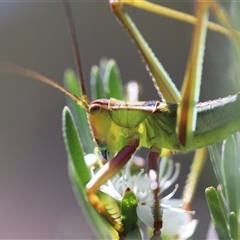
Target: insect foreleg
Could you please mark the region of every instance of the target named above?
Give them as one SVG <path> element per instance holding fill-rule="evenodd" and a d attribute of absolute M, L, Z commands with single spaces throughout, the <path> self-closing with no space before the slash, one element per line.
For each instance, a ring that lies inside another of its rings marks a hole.
<path fill-rule="evenodd" d="M 86 191 L 89 201 L 95 209 L 103 215 L 106 219 L 114 228 L 114 229 L 120 233 L 124 231 L 122 225 L 117 222 L 108 212 L 104 205 L 96 193 L 100 186 L 102 185 L 108 180 L 112 177 L 125 165 L 134 153 L 139 145 L 139 139 L 131 139 L 129 140 L 127 145 L 122 148 L 113 159 L 106 163 L 96 174 L 88 183 L 86 186 Z"/>

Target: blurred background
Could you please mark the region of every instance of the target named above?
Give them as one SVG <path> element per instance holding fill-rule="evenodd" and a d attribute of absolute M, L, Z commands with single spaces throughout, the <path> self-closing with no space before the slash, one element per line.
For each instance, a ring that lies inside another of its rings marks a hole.
<path fill-rule="evenodd" d="M 0 74 L 0 238 L 42 238 L 67 238 L 92 239 L 96 238 L 77 203 L 69 180 L 67 166 L 67 157 L 62 137 L 61 124 L 62 109 L 65 104 L 65 96 L 56 90 L 42 83 L 20 77 Z M 71 43 L 61 2 L 45 1 L 32 1 L 30 2 L 0 2 L 0 59 L 24 66 L 43 74 L 62 84 L 63 72 L 68 67 L 75 68 Z M 158 96 L 149 76 L 134 46 L 126 33 L 119 25 L 109 7 L 107 1 L 80 1 L 71 3 L 80 46 L 81 56 L 87 87 L 91 65 L 98 64 L 101 57 L 114 58 L 119 66 L 122 78 L 126 82 L 133 79 L 139 81 L 143 86 L 144 91 L 142 100 L 157 100 Z M 182 83 L 190 45 L 192 26 L 133 8 L 127 8 L 140 30 L 159 59 L 180 90 Z M 228 90 L 228 80 L 227 76 L 229 71 L 228 42 L 227 38 L 215 33 L 208 33 L 201 90 L 201 102 L 235 93 Z M 217 184 L 213 175 L 210 160 L 204 170 L 193 206 L 196 213 L 195 217 L 201 220 L 193 239 L 204 239 L 208 230 L 209 216 L 204 194 L 204 189 L 209 186 Z M 162 5 L 189 13 L 194 13 L 194 1 L 163 1 Z M 181 179 L 177 181 L 183 186 L 188 172 L 192 157 L 192 153 L 173 159 L 182 163 Z M 176 196 L 182 195 L 180 189 Z"/>

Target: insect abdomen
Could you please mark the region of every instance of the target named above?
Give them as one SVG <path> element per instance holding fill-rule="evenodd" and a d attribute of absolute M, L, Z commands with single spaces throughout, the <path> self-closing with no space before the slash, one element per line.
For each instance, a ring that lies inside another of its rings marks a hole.
<path fill-rule="evenodd" d="M 198 147 L 210 145 L 216 142 L 221 141 L 225 139 L 239 130 L 240 130 L 240 93 L 234 95 L 223 98 L 201 103 L 197 105 L 198 112 L 196 130 L 194 135 L 194 139 L 192 148 L 198 148 Z"/>

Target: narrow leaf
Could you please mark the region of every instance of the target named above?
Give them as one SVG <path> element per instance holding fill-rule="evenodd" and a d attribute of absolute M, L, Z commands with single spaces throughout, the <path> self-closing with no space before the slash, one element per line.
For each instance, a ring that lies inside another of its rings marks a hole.
<path fill-rule="evenodd" d="M 88 181 L 89 181 L 91 177 L 88 169 L 85 162 L 82 147 L 79 138 L 78 134 L 77 129 L 70 111 L 68 107 L 63 108 L 63 134 L 65 145 L 66 146 L 69 157 L 71 159 L 71 163 L 73 167 L 76 174 L 76 178 L 78 178 L 81 182 L 84 187 Z"/>
<path fill-rule="evenodd" d="M 97 99 L 106 98 L 106 95 L 104 91 L 102 77 L 101 79 L 100 71 L 98 66 L 93 66 L 91 69 L 90 76 L 91 94 L 92 99 L 96 100 Z"/>
<path fill-rule="evenodd" d="M 233 135 L 227 139 L 223 142 L 222 152 L 223 180 L 223 186 L 227 201 L 231 212 L 238 212 L 239 210 L 239 200 L 240 194 L 238 193 L 239 191 L 239 183 L 240 177 L 239 179 L 240 172 L 239 167 L 240 169 L 239 161 L 240 159 L 239 152 L 236 140 L 235 135 Z"/>
<path fill-rule="evenodd" d="M 91 133 L 86 114 L 86 111 L 79 106 L 76 102 L 71 99 L 68 98 L 67 100 L 70 107 L 73 113 L 73 114 L 77 121 L 77 127 L 81 137 L 81 139 L 84 139 L 84 142 L 82 142 L 84 148 L 86 153 L 93 153 L 94 149 L 94 146 Z M 79 82 L 75 74 L 72 70 L 69 69 L 65 71 L 64 80 L 64 84 L 67 89 L 79 97 L 83 96 L 82 95 L 80 87 Z"/>
<path fill-rule="evenodd" d="M 128 187 L 124 193 L 123 198 L 121 204 L 121 213 L 122 223 L 124 227 L 125 232 L 128 233 L 137 228 L 137 224 L 138 218 L 136 210 L 138 202 L 137 199 L 135 195 L 131 190 Z"/>
<path fill-rule="evenodd" d="M 219 239 L 230 239 L 229 234 L 228 236 L 228 231 L 226 223 L 224 216 L 224 209 L 223 209 L 217 192 L 215 188 L 214 187 L 210 187 L 205 190 L 205 193 L 211 216 L 213 222 L 215 227 L 215 229 L 218 235 Z"/>
<path fill-rule="evenodd" d="M 233 212 L 232 211 L 229 215 L 229 227 L 230 235 L 233 240 L 237 240 L 239 239 L 238 232 L 238 220 L 236 214 Z"/>
<path fill-rule="evenodd" d="M 112 97 L 122 101 L 123 97 L 123 90 L 122 83 L 119 72 L 118 68 L 114 60 L 109 60 L 106 66 L 106 68 L 103 79 L 104 85 L 106 87 L 105 91 L 107 92 L 107 98 L 111 98 Z"/>
<path fill-rule="evenodd" d="M 86 196 L 85 187 L 86 183 L 90 180 L 91 176 L 84 160 L 83 152 L 81 144 L 79 138 L 76 126 L 71 113 L 68 107 L 63 108 L 63 120 L 62 118 L 63 126 L 63 135 L 66 148 L 68 154 L 69 164 L 69 171 L 70 179 L 72 180 L 73 188 L 82 210 L 91 222 L 94 227 L 93 228 L 101 239 L 107 239 L 111 238 L 110 233 L 108 229 L 108 225 L 105 224 L 105 220 L 97 213 L 89 203 Z"/>

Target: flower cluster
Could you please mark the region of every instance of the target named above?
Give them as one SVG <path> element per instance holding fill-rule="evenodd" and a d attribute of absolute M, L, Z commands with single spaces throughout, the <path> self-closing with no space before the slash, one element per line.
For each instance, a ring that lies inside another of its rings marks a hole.
<path fill-rule="evenodd" d="M 173 197 L 179 187 L 177 183 L 170 193 L 164 196 L 163 194 L 168 188 L 172 186 L 177 179 L 180 173 L 180 163 L 175 163 L 169 158 L 166 157 L 161 159 L 159 171 L 159 177 L 158 181 L 160 188 L 159 196 L 162 210 L 163 210 L 163 227 L 161 231 L 163 236 L 164 236 L 176 239 L 186 239 L 192 236 L 199 220 L 193 219 L 194 211 L 186 211 L 181 208 L 182 203 L 182 199 L 174 199 Z M 154 202 L 153 195 L 150 186 L 150 181 L 148 176 L 142 168 L 138 173 L 132 174 L 131 168 L 133 164 L 133 160 L 130 160 L 122 171 L 120 175 L 116 175 L 105 184 L 100 187 L 100 191 L 104 192 L 121 204 L 126 189 L 131 189 L 137 200 L 137 206 L 136 210 L 138 218 L 140 221 L 149 227 L 153 228 L 154 219 L 153 218 L 152 209 Z M 86 155 L 85 160 L 94 162 L 94 155 Z M 95 175 L 93 167 L 91 171 L 92 176 Z"/>

